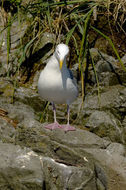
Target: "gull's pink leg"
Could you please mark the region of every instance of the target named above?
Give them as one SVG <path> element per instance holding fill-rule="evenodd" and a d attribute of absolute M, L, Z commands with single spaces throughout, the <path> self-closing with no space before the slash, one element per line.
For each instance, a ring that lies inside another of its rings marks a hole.
<path fill-rule="evenodd" d="M 53 130 L 58 128 L 62 128 L 61 127 L 57 121 L 56 120 L 56 110 L 55 105 L 56 104 L 52 103 L 54 115 L 54 123 L 49 124 L 44 127 L 51 130 Z"/>
<path fill-rule="evenodd" d="M 75 127 L 74 127 L 69 124 L 69 120 L 70 112 L 69 105 L 67 105 L 67 111 L 68 117 L 68 121 L 66 125 L 63 125 L 61 126 L 62 128 L 65 132 L 70 131 L 75 131 L 76 130 Z"/>

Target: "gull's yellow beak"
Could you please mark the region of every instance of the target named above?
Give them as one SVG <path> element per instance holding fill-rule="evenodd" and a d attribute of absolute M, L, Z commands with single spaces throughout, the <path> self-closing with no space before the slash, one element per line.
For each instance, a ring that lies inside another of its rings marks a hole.
<path fill-rule="evenodd" d="M 60 71 L 62 69 L 63 61 L 64 60 L 60 60 Z"/>

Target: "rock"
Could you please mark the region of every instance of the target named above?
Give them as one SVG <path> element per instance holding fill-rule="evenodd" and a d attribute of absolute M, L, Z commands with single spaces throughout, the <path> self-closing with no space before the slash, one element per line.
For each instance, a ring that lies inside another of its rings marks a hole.
<path fill-rule="evenodd" d="M 122 124 L 124 128 L 125 126 L 126 128 L 126 116 L 124 116 Z"/>
<path fill-rule="evenodd" d="M 9 102 L 13 102 L 14 92 L 14 86 L 12 81 L 4 78 L 2 78 L 4 77 L 0 78 L 0 94 L 2 94 L 2 96 L 6 97 L 8 101 Z"/>
<path fill-rule="evenodd" d="M 100 188 L 103 189 L 105 188 L 106 190 L 108 188 L 107 177 L 105 173 L 103 168 L 99 167 L 101 166 L 96 163 L 95 166 L 95 170 L 97 178 L 97 182 L 96 180 L 97 184 L 97 186 L 100 190 Z"/>
<path fill-rule="evenodd" d="M 91 154 L 97 161 L 96 162 L 96 174 L 102 183 L 107 188 L 105 189 L 110 189 L 115 190 L 113 189 L 120 190 L 125 190 L 126 186 L 125 177 L 126 179 L 126 174 L 125 170 L 126 164 L 126 158 L 123 156 L 118 155 L 120 154 L 111 154 L 107 149 L 106 151 L 101 149 L 100 150 L 94 149 L 87 149 L 87 152 Z"/>
<path fill-rule="evenodd" d="M 13 19 L 11 14 L 10 12 L 8 13 L 3 9 L 0 7 L 2 15 L 1 13 L 0 16 L 0 21 L 2 21 L 1 24 L 1 30 L 2 32 L 0 36 L 0 41 L 2 42 L 1 49 L 0 47 L 1 51 L 0 60 L 2 72 L 0 72 L 0 76 L 6 76 L 4 75 L 8 72 L 10 74 L 15 73 L 15 72 L 17 69 L 17 65 L 19 65 L 19 59 L 18 61 L 19 55 L 21 56 L 22 51 L 18 49 L 20 44 L 21 40 L 25 34 L 26 31 L 28 27 L 28 23 L 26 17 L 26 15 L 22 14 L 22 16 L 20 18 L 20 25 L 18 19 Z M 11 20 L 10 33 L 8 27 L 4 27 L 7 25 L 7 16 L 9 19 L 9 16 Z M 7 63 L 7 49 L 9 49 L 9 63 Z M 7 42 L 7 35 L 11 36 L 10 37 L 10 43 Z"/>
<path fill-rule="evenodd" d="M 102 52 L 95 48 L 92 48 L 91 51 L 92 56 L 95 64 L 95 68 L 97 75 L 99 83 L 102 86 L 109 86 L 118 84 L 122 84 L 126 83 L 126 76 L 125 72 L 122 67 L 119 61 L 112 57 L 113 56 L 108 56 L 108 55 Z M 90 76 L 90 80 L 94 83 L 96 83 L 96 77 L 93 71 L 92 70 L 89 72 Z M 122 60 L 125 64 L 125 55 L 122 59 Z"/>
<path fill-rule="evenodd" d="M 97 177 L 97 182 L 96 180 L 97 186 L 97 190 L 105 190 L 105 188 L 99 179 Z"/>
<path fill-rule="evenodd" d="M 106 147 L 109 143 L 105 141 L 102 142 L 101 139 L 88 132 L 89 131 L 78 130 L 74 132 L 65 134 L 62 130 L 51 131 L 44 129 L 42 125 L 38 125 L 36 121 L 31 127 L 28 127 L 28 124 L 23 126 L 19 128 L 16 139 L 16 144 L 20 144 L 22 146 L 27 146 L 32 148 L 37 153 L 51 157 L 45 160 L 44 167 L 45 185 L 47 189 L 55 189 L 60 190 L 66 187 L 72 190 L 73 189 L 96 189 L 94 178 L 93 160 L 92 160 L 91 156 L 86 153 L 82 154 L 79 151 L 78 153 L 75 151 L 80 149 L 82 151 L 83 147 Z M 76 176 L 80 176 L 77 180 Z M 55 160 L 59 163 L 56 163 Z M 54 160 L 51 159 L 52 157 Z"/>
<path fill-rule="evenodd" d="M 109 60 L 110 59 L 106 58 L 107 60 L 106 61 L 104 60 L 99 60 L 96 65 L 95 67 L 97 72 L 99 73 L 106 72 L 111 72 L 115 70 L 115 68 L 117 68 L 115 64 L 113 64 L 114 61 L 109 62 L 108 60 Z M 115 61 L 116 63 L 116 60 Z"/>
<path fill-rule="evenodd" d="M 17 145 L 24 147 L 32 149 L 32 151 L 36 152 L 36 160 L 39 157 L 42 168 L 39 165 L 39 169 L 43 174 L 42 181 L 43 179 L 43 187 L 51 190 L 56 189 L 58 190 L 68 188 L 72 190 L 75 189 L 94 190 L 99 188 L 104 189 L 120 190 L 121 185 L 121 190 L 125 190 L 126 185 L 125 180 L 126 176 L 125 171 L 125 167 L 126 161 L 124 155 L 126 154 L 122 148 L 115 154 L 115 149 L 122 146 L 119 144 L 114 144 L 115 148 L 112 148 L 113 144 L 109 141 L 105 140 L 90 132 L 89 131 L 77 129 L 76 131 L 65 133 L 63 130 L 59 129 L 52 131 L 45 129 L 43 124 L 36 120 L 34 109 L 18 100 L 12 104 L 9 104 L 4 97 L 1 97 L 0 102 L 0 107 L 8 111 L 8 117 L 18 120 L 17 128 L 14 131 L 11 140 L 8 133 L 5 136 L 6 130 L 3 130 L 2 136 L 4 135 L 6 142 L 14 142 L 14 146 L 13 151 L 15 152 Z M 124 88 L 121 88 L 122 97 L 125 93 Z M 118 181 L 119 189 L 117 186 L 116 181 Z M 33 181 L 34 186 L 36 186 L 36 180 L 35 183 Z M 14 163 L 16 158 L 15 154 L 13 154 L 15 158 Z M 26 94 L 30 91 L 25 91 Z M 92 111 L 94 109 L 91 107 Z M 18 178 L 14 178 L 15 180 Z M 31 183 L 28 187 L 30 187 Z M 23 100 L 23 94 L 22 97 Z"/>
<path fill-rule="evenodd" d="M 73 190 L 71 189 L 79 190 L 83 189 L 88 190 L 92 190 L 92 189 L 96 190 L 96 186 L 95 182 L 94 173 L 89 167 L 81 166 L 78 165 L 77 167 L 73 166 L 70 166 L 63 163 L 57 162 L 55 160 L 48 158 L 44 158 L 43 161 L 43 167 L 45 178 L 46 189 L 57 190 L 68 189 Z"/>
<path fill-rule="evenodd" d="M 101 36 L 96 40 L 95 44 L 95 48 L 97 48 L 101 51 L 105 52 L 106 54 L 108 51 L 109 48 L 112 52 L 112 49 L 109 43 L 106 39 Z"/>
<path fill-rule="evenodd" d="M 108 109 L 112 110 L 114 108 L 118 110 L 120 109 L 120 111 L 123 110 L 122 108 L 126 109 L 125 108 L 125 104 L 124 106 L 126 98 L 125 96 L 126 90 L 126 88 L 120 85 L 114 85 L 116 86 L 104 88 L 104 90 L 105 91 L 101 92 L 100 97 L 100 101 L 99 103 L 98 96 L 96 95 L 87 95 L 85 99 L 84 109 L 100 109 L 98 108 L 102 109 L 100 110 L 105 109 L 103 110 Z"/>
<path fill-rule="evenodd" d="M 113 114 L 115 118 L 116 118 L 122 122 L 123 117 L 125 116 L 126 108 L 126 89 L 124 86 L 120 85 L 117 85 L 113 86 L 101 88 L 100 89 L 100 95 L 98 96 L 97 92 L 97 88 L 92 89 L 92 91 L 87 92 L 84 103 L 82 105 L 82 98 L 80 97 L 70 106 L 71 110 L 71 119 L 74 119 L 74 124 L 75 122 L 77 126 L 78 125 L 82 127 L 82 125 L 85 126 L 87 122 L 89 117 L 94 111 L 99 110 L 97 111 L 102 111 Z"/>
<path fill-rule="evenodd" d="M 0 61 L 0 76 L 6 76 L 6 69 L 2 63 Z"/>
<path fill-rule="evenodd" d="M 27 148 L 22 148 L 19 146 L 11 145 L 13 144 L 0 143 L 0 164 L 1 162 L 0 169 L 0 188 L 3 190 L 8 190 L 12 189 L 19 190 L 27 190 L 31 189 L 32 190 L 36 189 L 38 190 L 42 190 L 43 182 L 43 173 L 39 156 L 31 150 Z"/>
<path fill-rule="evenodd" d="M 126 146 L 126 127 L 124 127 L 123 130 L 123 135 L 122 135 L 125 143 L 124 143 Z"/>
<path fill-rule="evenodd" d="M 116 74 L 117 73 L 110 72 L 103 72 L 98 74 L 97 72 L 98 80 L 98 82 L 100 86 L 99 88 L 102 86 L 111 86 L 119 84 L 122 84 L 122 82 L 120 78 L 121 77 Z M 96 77 L 93 71 L 90 72 L 91 76 L 90 74 L 90 80 L 94 83 L 92 84 L 96 84 L 97 83 L 96 78 Z"/>
<path fill-rule="evenodd" d="M 96 48 L 92 48 L 90 49 L 91 55 L 95 63 L 97 63 L 100 59 L 101 57 L 98 49 Z"/>
<path fill-rule="evenodd" d="M 80 136 L 80 140 L 76 137 L 72 141 L 72 134 L 66 134 L 62 131 L 58 130 L 51 133 L 51 131 L 45 130 L 42 125 L 38 122 L 34 120 L 34 114 L 31 114 L 31 110 L 27 110 L 25 109 L 29 107 L 24 104 L 21 104 L 25 107 L 24 108 L 23 110 L 20 103 L 15 103 L 15 104 L 11 106 L 11 103 L 8 109 L 8 114 L 11 118 L 15 115 L 19 122 L 18 127 L 16 130 L 16 132 L 14 144 L 19 144 L 23 147 L 30 147 L 35 150 L 35 151 L 48 156 L 52 157 L 52 158 L 42 158 L 43 164 L 45 186 L 47 187 L 51 187 L 51 189 L 57 188 L 59 190 L 63 188 L 61 187 L 67 187 L 68 185 L 71 190 L 75 184 L 75 176 L 78 175 L 80 176 L 79 180 L 76 181 L 76 185 L 77 189 L 80 189 L 84 187 L 89 189 L 92 190 L 93 186 L 95 190 L 95 177 L 94 173 L 93 164 L 91 160 L 88 162 L 91 164 L 85 163 L 85 168 L 83 165 L 84 160 L 72 150 L 66 146 L 68 145 L 66 144 L 73 143 L 70 145 L 76 145 L 76 141 L 77 142 L 83 145 L 83 142 L 80 142 L 85 138 L 90 138 L 90 133 L 88 132 L 81 137 L 81 132 L 76 133 Z M 96 140 L 94 144 L 96 144 L 96 146 L 105 146 L 103 142 L 103 145 L 96 136 Z M 57 183 L 55 183 L 54 178 L 54 174 L 56 175 Z M 61 136 L 65 138 L 60 143 Z M 52 161 L 52 159 L 53 158 L 57 160 L 57 162 Z M 95 139 L 92 139 L 93 141 L 90 141 L 89 146 Z M 50 181 L 48 180 L 49 174 L 50 173 Z M 51 169 L 51 167 L 53 172 L 49 172 Z M 55 140 L 56 135 L 57 136 L 57 140 Z M 6 143 L 8 139 L 6 136 Z M 67 142 L 67 137 L 69 140 L 69 142 Z M 5 107 L 7 108 L 7 104 Z M 64 145 L 60 145 L 64 143 Z M 11 109 L 14 108 L 13 110 Z M 18 119 L 21 118 L 20 120 Z"/>
<path fill-rule="evenodd" d="M 7 111 L 8 113 L 6 117 L 8 117 L 7 121 L 9 119 L 15 120 L 17 123 L 17 124 L 21 122 L 26 120 L 27 122 L 31 122 L 30 121 L 33 116 L 33 118 L 35 117 L 34 112 L 34 110 L 32 108 L 25 104 L 19 102 L 15 102 L 15 107 L 13 104 L 9 104 L 5 102 L 5 99 L 1 97 L 0 105 L 0 109 L 1 108 L 5 110 L 9 110 Z"/>
<path fill-rule="evenodd" d="M 16 131 L 14 127 L 11 123 L 10 121 L 9 123 L 9 118 L 4 116 L 5 117 L 1 117 L 0 115 L 0 141 L 2 142 L 15 143 L 15 137 Z"/>
<path fill-rule="evenodd" d="M 117 143 L 112 143 L 107 147 L 107 151 L 108 149 L 109 153 L 114 155 L 115 154 L 119 154 L 117 155 L 124 156 L 125 158 L 126 152 L 125 147 L 121 144 Z"/>
<path fill-rule="evenodd" d="M 108 71 L 108 68 L 110 72 L 111 68 L 113 68 L 117 67 L 113 64 L 117 62 L 117 60 L 113 57 L 104 53 L 98 49 L 96 48 L 91 48 L 90 51 L 94 61 L 96 64 L 100 61 L 101 64 L 103 64 L 103 68 L 106 68 Z M 100 67 L 101 68 L 100 64 L 98 64 Z"/>
<path fill-rule="evenodd" d="M 122 140 L 122 135 L 121 137 L 122 132 L 122 128 L 123 129 L 120 122 L 111 114 L 109 112 L 109 114 L 103 111 L 94 111 L 90 116 L 86 124 L 86 128 L 87 126 L 90 130 L 91 131 L 101 137 L 108 137 L 112 140 L 110 141 L 121 142 Z"/>
<path fill-rule="evenodd" d="M 65 134 L 64 131 L 60 130 L 51 131 L 43 129 L 43 125 L 40 125 L 38 121 L 31 120 L 31 122 L 27 122 L 27 120 L 25 120 L 19 125 L 18 131 L 16 135 L 16 144 L 33 148 L 34 151 L 40 152 L 47 155 L 48 156 L 52 156 L 58 155 L 59 158 L 65 160 L 69 163 L 75 163 L 80 160 L 78 155 L 74 154 L 75 153 L 67 147 L 68 145 L 72 148 L 73 147 L 92 147 L 92 145 L 95 147 L 105 147 L 110 143 L 106 141 L 101 139 L 97 136 L 87 131 L 82 130 L 78 130 L 73 133 L 73 132 Z M 71 157 L 73 153 L 75 157 Z M 74 134 L 74 139 L 73 137 Z M 51 145 L 50 143 L 51 140 Z"/>
<path fill-rule="evenodd" d="M 39 40 L 37 39 L 34 40 L 32 44 L 31 44 L 27 50 L 26 57 L 27 55 L 27 59 L 26 59 L 23 64 L 25 67 L 25 62 L 28 68 L 29 67 L 31 70 L 35 65 L 35 67 L 38 66 L 38 69 L 43 68 L 43 64 L 45 64 L 48 60 L 48 59 L 52 54 L 54 50 L 53 49 L 53 45 L 55 41 L 56 37 L 55 35 L 47 32 L 44 33 L 43 33 L 39 36 Z M 32 53 L 31 55 L 31 48 L 33 48 Z M 30 60 L 30 64 L 29 62 Z M 34 71 L 34 68 L 33 69 Z"/>
<path fill-rule="evenodd" d="M 38 81 L 40 74 L 41 70 L 40 72 L 38 71 L 37 71 L 34 76 L 32 85 L 32 89 L 37 89 L 38 87 Z"/>
<path fill-rule="evenodd" d="M 73 65 L 72 68 L 70 68 L 75 79 L 76 80 L 78 76 L 78 73 L 79 67 L 77 63 Z"/>
<path fill-rule="evenodd" d="M 123 134 L 122 135 L 126 146 L 126 116 L 124 116 L 122 124 L 123 128 Z"/>
<path fill-rule="evenodd" d="M 121 59 L 124 64 L 125 66 L 126 64 L 126 53 Z"/>
<path fill-rule="evenodd" d="M 119 70 L 118 68 L 116 71 L 117 74 L 120 78 L 121 83 L 124 85 L 126 84 L 126 70 L 124 70 L 121 66 Z M 125 67 L 126 67 L 126 66 L 125 65 Z"/>
<path fill-rule="evenodd" d="M 15 97 L 14 95 L 16 101 L 21 102 L 22 102 L 27 105 L 31 106 L 36 112 L 42 112 L 42 111 L 44 108 L 44 104 L 42 100 L 38 94 L 38 92 L 37 94 L 34 90 L 23 87 L 19 87 L 21 88 L 16 89 L 15 93 Z"/>
<path fill-rule="evenodd" d="M 105 86 L 111 86 L 115 85 L 120 84 L 121 80 L 120 81 L 119 75 L 118 77 L 115 73 L 109 72 L 102 72 L 99 76 L 99 81 L 100 85 Z"/>

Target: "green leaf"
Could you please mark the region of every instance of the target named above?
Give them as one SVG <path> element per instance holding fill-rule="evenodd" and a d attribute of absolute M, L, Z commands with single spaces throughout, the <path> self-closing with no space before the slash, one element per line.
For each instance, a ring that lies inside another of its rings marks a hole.
<path fill-rule="evenodd" d="M 74 31 L 77 26 L 77 24 L 67 33 L 66 42 L 67 46 L 69 42 L 71 37 L 72 36 Z"/>

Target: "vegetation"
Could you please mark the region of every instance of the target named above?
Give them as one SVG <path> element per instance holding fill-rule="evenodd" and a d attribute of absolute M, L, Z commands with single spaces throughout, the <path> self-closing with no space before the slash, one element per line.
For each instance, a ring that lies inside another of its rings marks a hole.
<path fill-rule="evenodd" d="M 74 62 L 78 63 L 79 67 L 79 71 L 82 82 L 82 98 L 84 98 L 84 91 L 85 87 L 84 82 L 87 76 L 86 72 L 88 72 L 89 62 L 92 62 L 92 67 L 96 75 L 95 64 L 92 56 L 90 52 L 90 48 L 94 47 L 94 40 L 91 40 L 90 33 L 94 32 L 96 34 L 95 39 L 100 35 L 108 41 L 119 61 L 123 69 L 126 70 L 120 58 L 117 48 L 114 44 L 114 34 L 113 30 L 123 33 L 125 36 L 125 25 L 126 3 L 122 0 L 104 0 L 106 1 L 98 0 L 51 0 L 53 1 L 45 0 L 37 0 L 33 1 L 27 0 L 28 1 L 20 0 L 2 0 L 1 5 L 2 9 L 7 13 L 7 22 L 4 29 L 2 29 L 0 35 L 7 27 L 7 63 L 9 66 L 9 56 L 11 43 L 10 34 L 11 26 L 15 19 L 18 19 L 19 26 L 21 22 L 21 14 L 30 15 L 30 25 L 29 27 L 32 32 L 26 31 L 29 33 L 21 41 L 20 47 L 18 48 L 20 52 L 22 52 L 18 59 L 17 69 L 15 70 L 14 74 L 18 73 L 19 75 L 20 68 L 25 61 L 28 51 L 32 51 L 29 54 L 31 55 L 34 49 L 33 46 L 36 47 L 40 38 L 41 34 L 45 32 L 54 33 L 57 39 L 54 46 L 60 42 L 64 42 L 70 46 L 73 53 L 70 58 Z M 105 34 L 103 29 L 105 25 L 110 32 Z M 100 18 L 103 18 L 105 22 L 102 26 L 98 24 L 101 23 Z M 7 76 L 11 76 L 8 66 Z M 97 76 L 96 76 L 96 80 L 99 87 Z"/>

